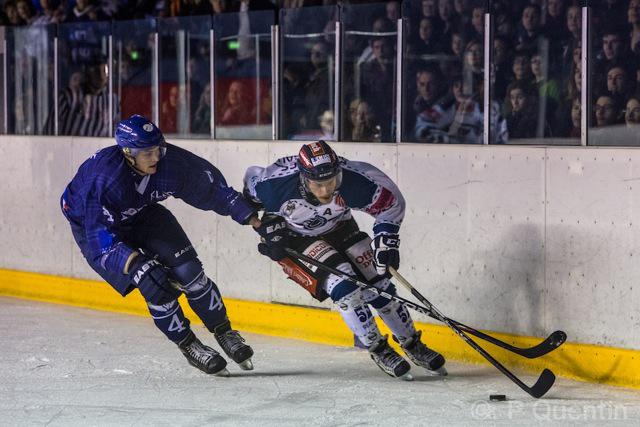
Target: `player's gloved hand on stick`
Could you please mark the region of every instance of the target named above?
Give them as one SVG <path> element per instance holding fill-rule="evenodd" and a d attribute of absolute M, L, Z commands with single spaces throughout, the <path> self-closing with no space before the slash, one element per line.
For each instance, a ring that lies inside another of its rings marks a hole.
<path fill-rule="evenodd" d="M 392 267 L 397 270 L 399 266 L 400 259 L 399 254 L 399 244 L 400 240 L 398 234 L 380 234 L 375 236 L 371 244 L 374 251 L 374 264 L 379 275 L 388 275 L 388 267 Z"/>
<path fill-rule="evenodd" d="M 159 262 L 144 255 L 138 254 L 131 263 L 129 270 L 129 276 L 133 285 L 137 287 L 147 302 L 157 305 L 161 305 L 174 300 L 179 296 L 179 292 L 170 285 L 165 268 Z"/>
<path fill-rule="evenodd" d="M 275 261 L 279 261 L 286 257 L 287 255 L 285 248 L 287 247 L 289 234 L 285 219 L 279 216 L 264 217 L 260 226 L 256 230 L 262 238 L 263 242 L 258 244 L 258 251 L 262 254 L 270 258 Z"/>

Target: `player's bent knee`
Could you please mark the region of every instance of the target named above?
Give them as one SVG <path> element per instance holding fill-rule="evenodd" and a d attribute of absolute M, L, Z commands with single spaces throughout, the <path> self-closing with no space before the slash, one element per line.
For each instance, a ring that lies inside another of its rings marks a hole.
<path fill-rule="evenodd" d="M 185 293 L 190 294 L 198 291 L 204 289 L 207 283 L 208 279 L 204 272 L 202 264 L 199 259 L 194 258 L 180 265 L 171 268 L 171 275 L 173 279 L 177 281 L 180 288 Z"/>

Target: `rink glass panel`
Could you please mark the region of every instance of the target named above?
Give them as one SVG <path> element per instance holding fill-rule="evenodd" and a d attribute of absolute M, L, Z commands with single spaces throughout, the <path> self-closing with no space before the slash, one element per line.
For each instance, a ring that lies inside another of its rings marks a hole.
<path fill-rule="evenodd" d="M 341 116 L 342 136 L 341 141 L 391 142 L 395 140 L 395 98 L 396 70 L 397 19 L 388 19 L 387 14 L 387 3 L 375 3 L 364 5 L 343 5 L 341 20 L 343 26 L 342 77 L 341 92 L 342 112 Z M 399 2 L 389 2 L 395 4 L 390 7 L 396 7 L 399 13 Z"/>
<path fill-rule="evenodd" d="M 403 43 L 402 132 L 402 141 L 429 143 L 459 143 L 482 144 L 483 102 L 482 84 L 483 80 L 483 42 L 481 34 L 469 37 L 472 9 L 470 5 L 463 15 L 457 14 L 453 8 L 453 1 L 447 1 L 444 16 L 448 16 L 449 23 L 446 27 L 440 23 L 438 2 L 433 0 L 414 0 L 402 2 L 402 14 L 405 26 Z M 465 19 L 468 24 L 461 24 Z"/>
<path fill-rule="evenodd" d="M 227 139 L 271 139 L 272 115 L 271 86 L 271 27 L 274 23 L 274 13 L 270 11 L 250 11 L 215 15 L 213 22 L 215 37 L 214 53 L 215 57 L 215 83 L 216 109 L 215 132 L 216 138 Z"/>
<path fill-rule="evenodd" d="M 165 18 L 158 20 L 159 48 L 159 126 L 165 134 L 185 138 L 210 137 L 210 67 L 210 40 L 211 16 L 190 16 L 188 17 Z"/>
<path fill-rule="evenodd" d="M 109 50 L 109 37 L 111 33 L 111 24 L 107 22 L 78 23 L 62 24 L 58 26 L 58 92 L 57 96 L 58 108 L 58 135 L 87 136 L 111 136 L 111 131 L 108 126 L 108 95 L 109 87 L 108 80 L 111 70 L 108 66 Z M 79 98 L 87 96 L 87 88 L 97 93 L 102 93 L 106 94 L 99 104 L 101 111 L 99 117 L 90 118 L 86 116 L 82 121 L 101 120 L 101 124 L 90 128 L 74 125 L 70 122 L 76 118 L 66 116 L 66 110 L 71 102 L 85 102 Z M 117 101 L 114 98 L 112 124 L 117 119 Z M 47 134 L 53 134 L 53 129 L 47 129 Z"/>
<path fill-rule="evenodd" d="M 47 121 L 53 121 L 55 95 L 54 90 L 54 43 L 55 25 L 32 27 L 12 27 L 6 29 L 7 47 L 7 76 L 8 134 L 41 135 L 47 134 Z"/>
<path fill-rule="evenodd" d="M 546 8 L 539 9 L 523 0 L 519 0 L 515 3 L 518 13 L 510 18 L 507 8 L 495 3 L 491 11 L 491 42 L 492 56 L 490 79 L 491 90 L 490 109 L 490 129 L 489 144 L 580 145 L 580 87 L 581 29 L 581 10 L 578 6 L 562 7 L 561 2 L 550 2 Z"/>
<path fill-rule="evenodd" d="M 334 140 L 335 94 L 335 48 L 336 42 L 335 23 L 338 18 L 339 9 L 333 5 L 328 7 L 310 7 L 280 10 L 281 52 L 280 64 L 281 80 L 280 90 L 281 132 L 280 139 L 315 140 L 319 139 Z"/>
<path fill-rule="evenodd" d="M 120 103 L 121 117 L 129 117 L 134 114 L 140 114 L 154 121 L 155 108 L 152 103 L 157 94 L 156 79 L 153 73 L 156 52 L 154 44 L 156 28 L 156 20 L 151 19 L 143 20 L 121 21 L 113 22 L 113 85 L 116 96 Z"/>
<path fill-rule="evenodd" d="M 588 53 L 588 84 L 587 99 L 589 103 L 587 145 L 640 146 L 640 70 L 640 5 L 632 1 L 627 3 L 629 7 L 619 10 L 607 10 L 602 6 L 602 2 L 590 2 L 589 25 L 590 49 Z M 619 22 L 623 25 L 616 28 L 611 26 L 612 21 Z"/>

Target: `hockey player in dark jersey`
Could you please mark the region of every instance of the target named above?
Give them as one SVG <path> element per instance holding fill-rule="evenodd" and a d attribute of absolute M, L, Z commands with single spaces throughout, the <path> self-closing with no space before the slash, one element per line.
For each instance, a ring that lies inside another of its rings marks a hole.
<path fill-rule="evenodd" d="M 278 262 L 288 276 L 310 292 L 320 302 L 329 297 L 335 302 L 344 321 L 363 344 L 368 347 L 371 357 L 384 372 L 394 377 L 410 378 L 410 364 L 390 347 L 386 336 L 382 336 L 378 329 L 369 306 L 375 308 L 381 318 L 390 329 L 406 355 L 417 365 L 436 375 L 446 374 L 444 357 L 424 344 L 407 310 L 403 305 L 376 295 L 373 291 L 364 290 L 351 283 L 288 256 L 284 248 L 288 247 L 369 283 L 391 294 L 395 293 L 394 285 L 389 281 L 388 266 L 399 268 L 399 229 L 404 216 L 405 202 L 397 186 L 382 172 L 368 163 L 340 159 L 324 140 L 303 145 L 297 156 L 285 157 L 266 167 L 250 167 L 244 176 L 245 196 L 265 212 L 258 230 L 262 237 L 258 250 Z M 375 218 L 373 239 L 359 229 L 351 213 L 351 209 L 367 212 Z"/>
<path fill-rule="evenodd" d="M 216 285 L 206 274 L 194 248 L 180 225 L 170 211 L 158 203 L 172 196 L 202 210 L 211 210 L 221 215 L 230 215 L 237 223 L 259 225 L 255 211 L 240 194 L 228 186 L 220 171 L 207 161 L 179 147 L 166 143 L 161 131 L 145 117 L 135 115 L 118 123 L 115 137 L 117 144 L 100 150 L 83 163 L 61 197 L 62 212 L 70 223 L 74 238 L 90 266 L 124 297 L 136 287 L 144 298 L 155 324 L 171 341 L 175 342 L 191 364 L 209 374 L 227 375 L 226 360 L 219 353 L 196 338 L 177 300 L 180 294 L 184 293 L 190 306 L 212 333 L 225 353 L 243 369 L 253 369 L 251 358 L 254 352 L 231 327 L 221 295 Z"/>

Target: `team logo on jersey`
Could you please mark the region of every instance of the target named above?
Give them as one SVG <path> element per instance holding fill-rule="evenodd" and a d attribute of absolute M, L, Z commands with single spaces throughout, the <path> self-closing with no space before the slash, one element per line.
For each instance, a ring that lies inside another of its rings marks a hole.
<path fill-rule="evenodd" d="M 327 219 L 317 214 L 314 217 L 307 220 L 303 222 L 303 227 L 308 230 L 312 230 L 323 226 L 329 221 Z"/>
<path fill-rule="evenodd" d="M 138 208 L 130 208 L 122 212 L 121 213 L 121 220 L 125 220 L 131 217 L 132 217 L 140 211 L 146 206 L 146 204 Z"/>
<path fill-rule="evenodd" d="M 283 211 L 285 217 L 286 216 L 291 216 L 293 212 L 294 212 L 296 208 L 296 204 L 294 202 L 290 201 L 288 201 Z"/>
<path fill-rule="evenodd" d="M 392 207 L 396 200 L 392 192 L 385 188 L 382 189 L 375 201 L 369 207 L 364 210 L 372 215 L 376 215 Z"/>

